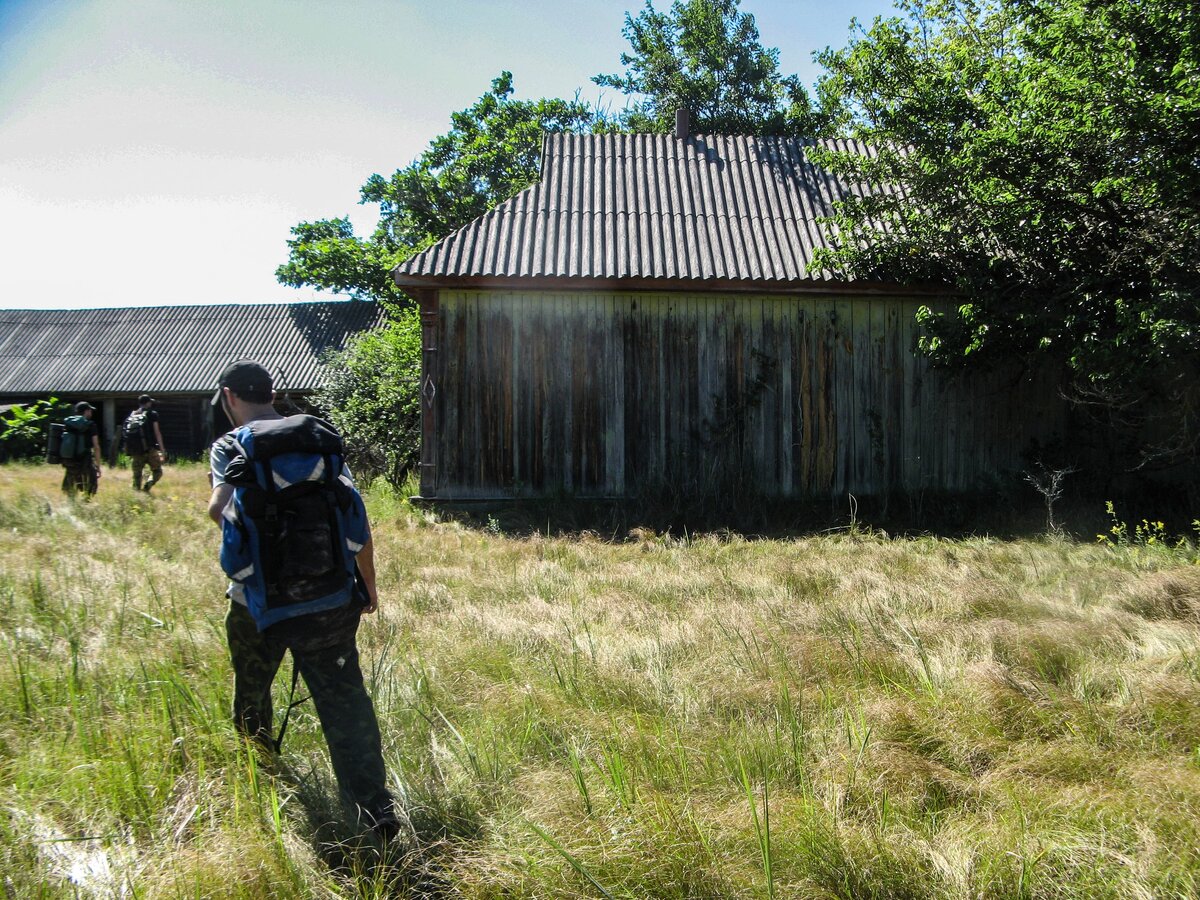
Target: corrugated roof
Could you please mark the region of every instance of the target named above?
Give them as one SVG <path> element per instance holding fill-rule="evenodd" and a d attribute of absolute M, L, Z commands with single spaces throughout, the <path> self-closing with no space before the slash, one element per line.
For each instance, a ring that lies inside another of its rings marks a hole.
<path fill-rule="evenodd" d="M 304 392 L 319 386 L 319 354 L 329 348 L 341 349 L 349 336 L 382 322 L 382 309 L 373 302 L 342 301 L 310 303 L 154 307 L 69 310 L 0 310 L 0 395 L 143 393 L 174 395 L 211 392 L 220 369 L 237 358 L 250 357 L 261 361 L 276 374 L 277 389 Z"/>
<path fill-rule="evenodd" d="M 393 270 L 398 284 L 418 285 L 444 278 L 522 278 L 673 279 L 785 283 L 829 280 L 829 273 L 810 270 L 814 250 L 828 244 L 818 219 L 832 214 L 834 202 L 863 187 L 844 183 L 813 165 L 806 151 L 816 145 L 874 156 L 874 150 L 856 141 L 815 141 L 782 137 L 694 135 L 682 140 L 670 135 L 546 135 L 540 181 Z"/>

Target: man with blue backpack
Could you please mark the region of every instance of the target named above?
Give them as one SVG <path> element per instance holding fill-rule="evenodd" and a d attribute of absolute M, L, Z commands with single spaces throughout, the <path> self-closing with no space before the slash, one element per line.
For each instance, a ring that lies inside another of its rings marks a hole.
<path fill-rule="evenodd" d="M 221 565 L 231 580 L 226 628 L 234 675 L 234 722 L 241 733 L 278 753 L 281 736 L 273 740 L 271 686 L 286 651 L 309 690 L 325 736 L 341 797 L 360 823 L 386 838 L 399 826 L 386 779 L 378 723 L 362 677 L 355 637 L 361 613 L 374 613 L 378 605 L 371 534 L 365 508 L 345 466 L 340 435 L 327 423 L 310 415 L 282 416 L 274 408 L 273 383 L 269 371 L 257 362 L 242 359 L 222 371 L 213 404 L 220 404 L 235 428 L 214 443 L 210 453 L 212 486 L 208 513 L 222 528 Z"/>

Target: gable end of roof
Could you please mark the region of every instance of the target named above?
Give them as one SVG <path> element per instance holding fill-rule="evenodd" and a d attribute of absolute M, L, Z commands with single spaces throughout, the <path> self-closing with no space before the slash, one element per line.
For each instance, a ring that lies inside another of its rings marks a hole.
<path fill-rule="evenodd" d="M 814 268 L 814 253 L 829 244 L 828 218 L 839 200 L 869 189 L 843 182 L 812 164 L 807 151 L 816 145 L 873 156 L 873 149 L 856 141 L 814 141 L 795 138 L 693 135 L 681 140 L 670 135 L 572 134 L 545 134 L 539 181 L 436 244 L 397 266 L 393 273 L 399 286 L 427 286 L 463 280 L 548 279 L 598 282 L 663 281 L 699 284 L 721 282 L 767 285 L 799 285 L 832 282 L 831 274 Z"/>

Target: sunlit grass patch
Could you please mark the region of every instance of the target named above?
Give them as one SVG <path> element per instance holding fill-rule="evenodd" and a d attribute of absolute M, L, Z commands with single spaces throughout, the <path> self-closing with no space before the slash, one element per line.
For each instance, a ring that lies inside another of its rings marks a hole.
<path fill-rule="evenodd" d="M 859 531 L 780 540 L 635 531 L 614 536 L 517 536 L 442 520 L 383 487 L 372 494 L 382 607 L 360 630 L 364 669 L 380 718 L 389 773 L 408 818 L 392 851 L 365 841 L 339 809 L 319 728 L 308 704 L 295 710 L 281 760 L 260 760 L 232 732 L 216 530 L 203 515 L 208 491 L 203 467 L 170 467 L 159 494 L 135 495 L 122 472 L 107 472 L 95 500 L 65 500 L 54 468 L 8 465 L 0 469 L 0 860 L 10 896 L 457 897 L 1063 897 L 1196 896 L 1200 859 L 1200 625 L 1193 553 L 1168 547 L 1133 559 L 1111 548 L 1062 540 L 894 538 Z M 276 690 L 282 707 L 291 666 L 286 662 Z"/>

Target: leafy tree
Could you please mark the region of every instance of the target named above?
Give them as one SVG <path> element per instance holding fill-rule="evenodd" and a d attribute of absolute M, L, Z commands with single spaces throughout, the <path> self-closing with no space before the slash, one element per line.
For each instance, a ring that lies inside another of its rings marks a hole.
<path fill-rule="evenodd" d="M 350 295 L 357 298 L 376 298 L 382 300 L 400 300 L 402 296 L 391 278 L 390 271 L 402 257 L 377 240 L 358 239 L 348 218 L 336 218 L 301 223 L 292 228 L 292 238 L 288 241 L 289 261 L 276 270 L 276 277 L 282 283 L 295 287 L 309 286 Z"/>
<path fill-rule="evenodd" d="M 763 48 L 753 16 L 739 11 L 739 0 L 675 0 L 668 13 L 657 11 L 650 0 L 636 18 L 627 13 L 623 32 L 633 51 L 620 56 L 626 73 L 595 76 L 593 82 L 641 98 L 618 115 L 618 126 L 632 132 L 668 132 L 673 130 L 676 110 L 684 107 L 692 115 L 693 130 L 711 133 L 742 134 L 814 134 L 825 120 L 817 114 L 797 76 L 779 74 L 779 50 Z"/>
<path fill-rule="evenodd" d="M 50 423 L 60 422 L 71 413 L 71 406 L 52 397 L 23 404 L 14 406 L 0 417 L 0 459 L 35 459 L 43 457 L 46 452 Z"/>
<path fill-rule="evenodd" d="M 384 328 L 356 335 L 344 350 L 330 354 L 324 361 L 324 385 L 315 398 L 316 404 L 345 436 L 348 462 L 357 476 L 366 481 L 381 476 L 398 488 L 418 459 L 420 447 L 420 394 L 421 348 L 419 312 L 412 307 L 399 311 Z"/>
<path fill-rule="evenodd" d="M 900 16 L 876 21 L 841 50 L 821 55 L 827 72 L 817 88 L 844 125 L 879 149 L 877 159 L 829 152 L 822 161 L 844 175 L 902 188 L 846 201 L 836 219 L 841 243 L 822 262 L 847 275 L 949 284 L 963 297 L 955 315 L 924 314 L 926 350 L 942 363 L 969 365 L 1003 358 L 1061 367 L 1075 399 L 1140 441 L 1132 466 L 1178 460 L 1194 453 L 1200 432 L 1197 370 L 1200 330 L 1200 20 L 1189 4 L 1168 0 L 899 0 Z M 1181 428 L 1148 421 L 1159 410 Z"/>
<path fill-rule="evenodd" d="M 301 223 L 292 229 L 288 262 L 277 269 L 276 276 L 283 283 L 294 287 L 308 286 L 364 297 L 399 299 L 402 295 L 391 281 L 390 270 L 402 260 L 460 228 L 534 182 L 538 173 L 543 132 L 581 131 L 592 125 L 595 115 L 584 103 L 557 99 L 515 100 L 512 74 L 506 71 L 493 81 L 490 89 L 471 108 L 452 114 L 450 131 L 434 139 L 419 158 L 387 179 L 375 173 L 361 188 L 361 203 L 379 203 L 382 216 L 373 234 L 367 239 L 356 237 L 346 217 Z"/>

